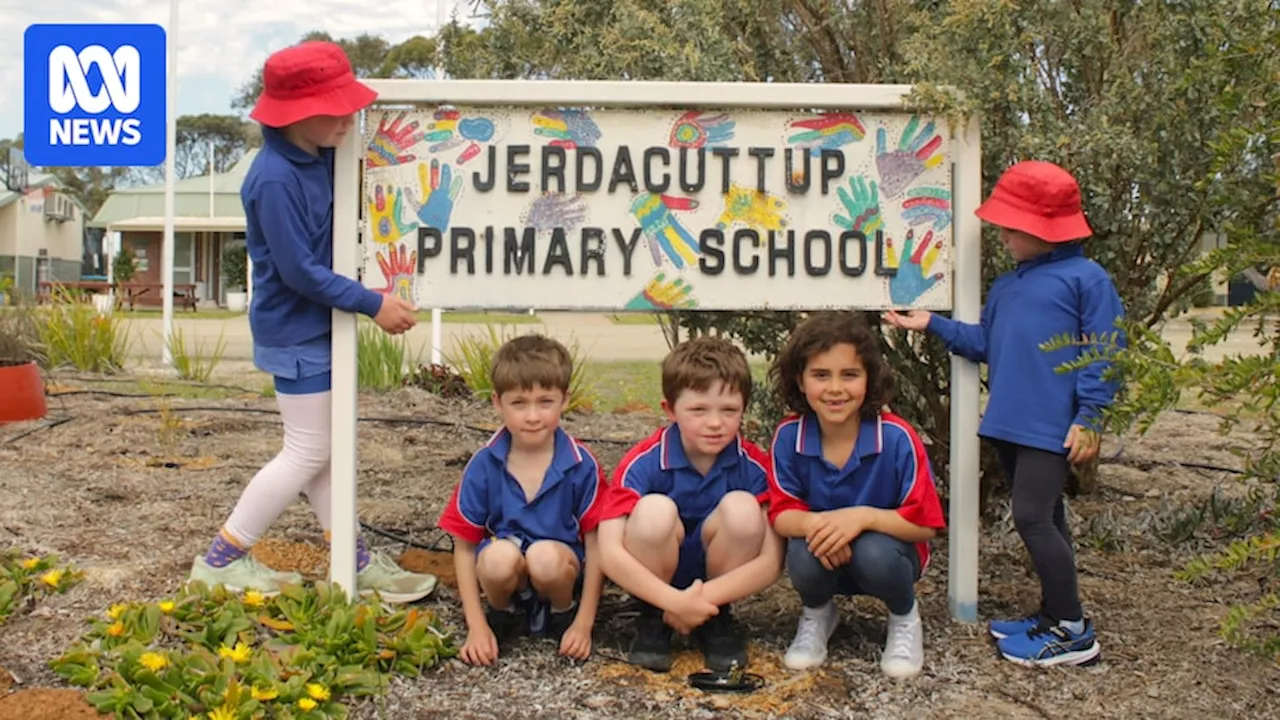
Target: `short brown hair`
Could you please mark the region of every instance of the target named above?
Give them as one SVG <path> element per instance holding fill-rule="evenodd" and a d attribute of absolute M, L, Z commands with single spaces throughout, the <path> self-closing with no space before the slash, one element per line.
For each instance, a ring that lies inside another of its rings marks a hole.
<path fill-rule="evenodd" d="M 744 406 L 749 401 L 752 388 L 751 372 L 745 353 L 730 341 L 719 337 L 703 336 L 680 343 L 667 355 L 662 364 L 662 388 L 664 399 L 672 406 L 682 390 L 705 391 L 717 380 L 722 381 L 726 389 L 739 392 L 743 397 Z"/>
<path fill-rule="evenodd" d="M 530 334 L 516 337 L 504 343 L 496 352 L 490 374 L 494 394 L 499 396 L 511 390 L 531 390 L 535 385 L 547 389 L 557 389 L 567 393 L 570 387 L 573 369 L 571 356 L 567 348 L 557 340 L 537 334 Z"/>
<path fill-rule="evenodd" d="M 779 400 L 793 412 L 806 413 L 812 410 L 800 388 L 799 380 L 812 356 L 829 350 L 837 344 L 850 344 L 854 346 L 867 374 L 867 390 L 860 413 L 863 418 L 875 417 L 893 396 L 893 375 L 880 349 L 876 334 L 869 325 L 864 314 L 845 311 L 824 311 L 810 315 L 794 329 L 770 368 L 769 377 Z"/>

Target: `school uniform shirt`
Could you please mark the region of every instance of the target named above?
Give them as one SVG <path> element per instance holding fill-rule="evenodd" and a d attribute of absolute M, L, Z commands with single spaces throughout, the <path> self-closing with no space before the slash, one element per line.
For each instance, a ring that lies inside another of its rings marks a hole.
<path fill-rule="evenodd" d="M 934 313 L 927 327 L 954 353 L 988 366 L 989 398 L 978 430 L 981 436 L 1066 455 L 1063 444 L 1073 423 L 1095 429 L 1103 409 L 1111 403 L 1119 383 L 1103 377 L 1107 364 L 1100 361 L 1069 373 L 1057 373 L 1056 368 L 1090 350 L 1102 350 L 1106 347 L 1070 346 L 1046 353 L 1039 345 L 1066 333 L 1078 339 L 1121 332 L 1115 324 L 1124 314 L 1122 303 L 1106 270 L 1083 255 L 1083 246 L 1074 243 L 1018 264 L 1015 269 L 998 277 L 989 290 L 978 324 L 961 323 Z M 1116 343 L 1123 344 L 1126 338 L 1120 333 Z"/>
<path fill-rule="evenodd" d="M 907 521 L 922 527 L 944 529 L 945 521 L 925 447 L 912 426 L 899 416 L 883 412 L 872 419 L 862 419 L 855 446 L 844 466 L 838 468 L 823 457 L 821 433 L 817 416 L 811 413 L 787 418 L 776 429 L 771 448 L 770 522 L 775 522 L 780 514 L 789 510 L 820 512 L 863 506 L 895 511 Z M 922 574 L 930 556 L 929 542 L 916 543 Z"/>
<path fill-rule="evenodd" d="M 439 527 L 455 537 L 478 545 L 487 538 L 514 538 L 523 546 L 541 540 L 554 540 L 569 546 L 582 558 L 584 550 L 583 536 L 597 526 L 605 479 L 603 470 L 588 449 L 561 429 L 556 429 L 554 454 L 541 486 L 531 501 L 516 478 L 507 471 L 506 462 L 511 446 L 510 432 L 504 427 L 492 436 L 488 443 L 474 454 L 463 471 L 463 475 L 439 521 Z"/>
<path fill-rule="evenodd" d="M 249 316 L 255 346 L 285 348 L 301 346 L 331 334 L 332 308 L 374 317 L 381 306 L 382 296 L 353 279 L 332 272 L 333 192 L 333 149 L 323 148 L 314 156 L 289 142 L 279 130 L 263 126 L 263 146 L 253 160 L 240 189 L 246 220 L 246 247 L 253 264 L 252 278 L 254 290 Z M 267 371 L 288 376 L 290 357 L 267 353 L 265 363 L 275 366 Z"/>
<path fill-rule="evenodd" d="M 768 500 L 768 456 L 761 448 L 739 436 L 720 452 L 707 475 L 703 476 L 690 462 L 683 448 L 678 424 L 672 423 L 655 431 L 652 435 L 631 448 L 621 460 L 609 485 L 600 521 L 628 516 L 642 496 L 653 493 L 667 496 L 674 502 L 687 532 L 706 519 L 714 510 L 724 496 L 732 491 L 749 491 L 763 506 Z"/>

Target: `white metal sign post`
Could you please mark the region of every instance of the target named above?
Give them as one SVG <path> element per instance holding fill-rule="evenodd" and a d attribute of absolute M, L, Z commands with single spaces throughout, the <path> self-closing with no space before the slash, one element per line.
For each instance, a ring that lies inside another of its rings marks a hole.
<path fill-rule="evenodd" d="M 974 212 L 980 200 L 980 137 L 976 120 L 957 125 L 913 112 L 903 104 L 910 86 L 724 83 L 375 80 L 380 103 L 365 114 L 362 134 L 350 134 L 337 153 L 334 218 L 334 271 L 432 308 L 535 308 L 607 311 L 915 308 L 953 311 L 958 319 L 976 323 L 980 313 L 980 233 Z M 973 622 L 977 610 L 979 381 L 976 365 L 957 358 L 952 363 L 949 601 L 954 618 Z M 356 316 L 334 312 L 332 581 L 355 588 L 356 480 Z"/>

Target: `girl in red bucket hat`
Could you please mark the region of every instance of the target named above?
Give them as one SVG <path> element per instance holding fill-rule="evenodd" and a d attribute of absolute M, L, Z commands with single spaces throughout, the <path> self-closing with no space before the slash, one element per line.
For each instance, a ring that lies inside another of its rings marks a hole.
<path fill-rule="evenodd" d="M 1039 345 L 1064 334 L 1080 339 L 1101 337 L 1102 350 L 1125 341 L 1116 323 L 1124 316 L 1120 299 L 1108 272 L 1083 254 L 1082 241 L 1092 234 L 1082 210 L 1079 184 L 1068 171 L 1050 162 L 1024 161 L 1011 166 L 998 180 L 989 198 L 975 211 L 978 217 L 999 228 L 1000 240 L 1017 265 L 991 285 L 978 325 L 963 323 L 924 311 L 887 312 L 886 321 L 900 328 L 930 332 L 942 339 L 951 352 L 988 365 L 989 397 L 978 433 L 995 446 L 1012 489 L 1012 515 L 1041 582 L 1040 609 L 1025 618 L 992 621 L 988 628 L 1004 658 L 1031 665 L 1076 665 L 1094 661 L 1100 652 L 1092 622 L 1085 617 L 1079 597 L 1075 560 L 1063 502 L 1063 492 L 1072 464 L 1087 462 L 1098 455 L 1100 414 L 1112 401 L 1118 385 L 1105 375 L 1106 363 L 1096 363 L 1066 374 L 1055 369 L 1093 347 L 1073 346 L 1045 353 Z"/>
<path fill-rule="evenodd" d="M 387 333 L 401 334 L 415 325 L 415 307 L 393 295 L 382 295 L 332 271 L 333 149 L 354 126 L 355 114 L 375 101 L 376 94 L 356 79 L 343 49 L 330 42 L 306 42 L 277 52 L 267 59 L 263 73 L 264 89 L 250 116 L 262 124 L 263 144 L 244 179 L 241 192 L 246 218 L 245 242 L 252 261 L 253 296 L 249 313 L 257 368 L 272 374 L 284 430 L 283 449 L 251 479 L 232 513 L 205 554 L 195 558 L 190 578 L 236 590 L 276 594 L 283 585 L 303 581 L 297 573 L 277 572 L 258 563 L 247 552 L 299 494 L 305 494 L 328 536 L 331 510 L 330 467 L 330 417 L 331 320 L 333 308 L 369 316 Z M 434 576 L 408 573 L 383 554 L 369 552 L 361 538 L 357 550 L 359 591 L 377 591 L 389 602 L 409 602 L 427 596 L 436 584 Z"/>

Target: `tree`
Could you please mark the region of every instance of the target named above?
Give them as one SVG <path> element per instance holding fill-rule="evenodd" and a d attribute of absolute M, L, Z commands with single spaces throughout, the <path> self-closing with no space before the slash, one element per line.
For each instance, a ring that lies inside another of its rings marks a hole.
<path fill-rule="evenodd" d="M 175 147 L 175 177 L 182 179 L 204 175 L 209 172 L 210 152 L 212 147 L 213 172 L 224 173 L 242 159 L 247 151 L 261 144 L 261 129 L 256 123 L 248 122 L 235 115 L 201 114 L 181 116 L 176 120 L 177 132 Z M 156 184 L 164 181 L 164 164 L 145 168 L 136 168 L 131 179 L 134 184 Z"/>

